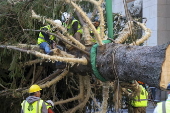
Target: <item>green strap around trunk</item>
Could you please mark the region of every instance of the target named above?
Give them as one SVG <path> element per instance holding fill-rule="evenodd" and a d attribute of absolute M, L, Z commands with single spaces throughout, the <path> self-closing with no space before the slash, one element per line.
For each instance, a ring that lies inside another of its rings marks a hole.
<path fill-rule="evenodd" d="M 96 78 L 97 78 L 103 82 L 105 82 L 106 81 L 104 77 L 102 77 L 97 69 L 96 64 L 96 56 L 98 44 L 96 44 L 92 46 L 90 53 L 90 58 L 93 72 Z M 102 41 L 105 45 L 105 43 L 109 43 L 112 41 L 108 40 L 104 40 Z"/>

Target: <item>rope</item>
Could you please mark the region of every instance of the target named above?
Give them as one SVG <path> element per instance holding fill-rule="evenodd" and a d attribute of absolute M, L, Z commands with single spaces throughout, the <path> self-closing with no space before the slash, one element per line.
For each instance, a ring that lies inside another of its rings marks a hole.
<path fill-rule="evenodd" d="M 128 11 L 126 0 L 123 0 L 123 2 L 125 10 L 125 14 L 127 18 L 128 21 L 131 21 L 132 19 Z"/>
<path fill-rule="evenodd" d="M 119 46 L 117 46 L 114 50 L 112 54 L 112 63 L 113 73 L 115 76 L 115 80 L 119 80 L 116 70 L 115 63 L 115 56 L 114 56 L 116 52 L 116 50 L 117 50 Z"/>
<path fill-rule="evenodd" d="M 116 50 L 117 50 L 119 46 L 117 46 L 114 50 L 112 54 L 112 65 L 113 71 L 113 75 L 115 75 L 115 80 L 117 80 L 117 97 L 116 101 L 118 102 L 116 102 L 118 105 L 118 110 L 116 109 L 115 111 L 119 113 L 119 93 L 120 87 L 119 89 L 120 85 L 119 82 L 119 78 L 116 71 L 115 62 L 115 56 Z"/>

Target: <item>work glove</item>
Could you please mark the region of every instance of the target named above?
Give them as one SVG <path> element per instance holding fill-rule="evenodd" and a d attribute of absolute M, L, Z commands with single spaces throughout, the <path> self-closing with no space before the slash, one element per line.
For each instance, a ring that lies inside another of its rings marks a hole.
<path fill-rule="evenodd" d="M 53 49 L 57 48 L 57 46 L 56 42 L 53 42 L 52 47 Z"/>

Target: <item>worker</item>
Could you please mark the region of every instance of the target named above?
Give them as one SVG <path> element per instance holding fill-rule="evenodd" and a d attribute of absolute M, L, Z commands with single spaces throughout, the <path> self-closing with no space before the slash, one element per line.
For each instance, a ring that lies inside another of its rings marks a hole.
<path fill-rule="evenodd" d="M 37 42 L 40 47 L 40 48 L 44 50 L 46 54 L 51 55 L 53 55 L 53 50 L 52 52 L 51 47 L 52 49 L 56 47 L 56 42 L 54 40 L 54 36 L 52 35 L 47 34 L 49 33 L 44 32 L 40 32 L 39 34 L 38 41 Z M 45 26 L 40 28 L 40 30 L 42 30 L 47 31 L 47 30 L 52 33 L 52 29 L 51 31 L 52 26 L 51 25 L 47 25 Z M 54 20 L 55 23 L 59 25 L 63 25 L 62 24 L 60 20 Z"/>
<path fill-rule="evenodd" d="M 99 25 L 100 25 L 99 17 L 95 17 L 94 21 L 93 19 L 93 24 L 95 27 L 98 33 L 100 33 L 100 29 Z M 92 35 L 94 35 L 93 33 Z"/>
<path fill-rule="evenodd" d="M 61 46 L 56 44 L 55 40 L 54 42 L 54 36 L 52 35 L 47 34 L 49 33 L 44 32 L 40 32 L 39 35 L 38 40 L 38 44 L 40 48 L 44 50 L 46 54 L 51 55 L 53 55 L 53 50 L 52 52 L 51 47 L 52 49 L 57 48 L 61 50 L 63 50 L 65 49 Z M 56 69 L 61 69 L 65 68 L 66 64 L 66 63 L 58 61 L 57 60 L 55 64 Z M 42 30 L 47 31 L 47 30 L 52 33 L 53 32 L 51 28 L 52 28 L 52 25 L 48 24 L 50 25 L 47 25 L 43 27 L 40 28 L 40 30 Z M 54 20 L 55 23 L 61 26 L 62 24 L 63 23 L 59 20 Z"/>
<path fill-rule="evenodd" d="M 148 102 L 148 93 L 145 88 L 141 85 L 138 86 L 141 88 L 140 95 L 139 96 L 135 96 L 131 101 L 131 105 L 133 109 L 133 112 L 131 113 L 146 113 L 146 109 Z"/>
<path fill-rule="evenodd" d="M 53 101 L 49 100 L 46 101 L 47 105 L 48 113 L 54 113 L 54 111 L 52 110 L 54 106 L 54 105 Z"/>
<path fill-rule="evenodd" d="M 157 104 L 156 108 L 155 108 L 153 113 L 170 113 L 170 106 L 169 108 L 170 104 L 170 86 L 169 84 L 167 88 L 168 92 L 167 90 L 168 95 L 168 99 L 167 97 L 166 101 L 161 102 L 157 103 Z"/>
<path fill-rule="evenodd" d="M 99 34 L 100 34 L 100 29 L 99 25 L 100 25 L 99 17 L 95 17 L 92 23 L 93 23 L 94 26 Z M 93 40 L 92 41 L 96 43 L 96 39 L 94 38 L 94 34 L 92 30 L 90 33 L 91 37 L 92 35 Z"/>
<path fill-rule="evenodd" d="M 37 85 L 36 84 L 32 85 L 29 89 L 29 94 L 30 96 L 25 99 L 27 100 L 24 100 L 21 104 L 22 108 L 21 109 L 21 113 L 48 113 L 47 107 L 44 101 L 40 98 L 41 94 L 40 92 L 42 89 Z"/>
<path fill-rule="evenodd" d="M 73 17 L 71 17 L 71 15 L 69 13 L 65 12 L 61 15 L 63 16 L 61 17 L 64 27 L 66 27 L 70 35 L 71 35 L 76 39 L 79 41 L 81 41 L 81 37 L 82 35 L 83 29 L 82 29 L 79 21 Z"/>

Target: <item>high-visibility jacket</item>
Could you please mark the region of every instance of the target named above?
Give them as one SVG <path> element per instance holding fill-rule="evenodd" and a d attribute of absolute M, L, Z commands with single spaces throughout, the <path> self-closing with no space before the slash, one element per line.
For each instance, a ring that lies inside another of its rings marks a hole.
<path fill-rule="evenodd" d="M 81 33 L 82 35 L 83 31 L 83 30 L 78 20 L 74 19 L 73 19 L 71 23 L 71 25 L 70 23 L 67 27 L 67 29 L 71 29 L 73 24 L 75 23 L 73 22 L 78 22 L 78 28 L 77 32 Z M 69 34 L 72 35 L 73 35 L 73 33 Z"/>
<path fill-rule="evenodd" d="M 96 29 L 99 34 L 100 34 L 100 28 L 99 25 Z M 92 33 L 93 33 L 93 31 L 89 32 Z"/>
<path fill-rule="evenodd" d="M 47 42 L 44 37 L 44 36 L 40 31 L 39 35 L 37 44 L 38 43 L 39 44 L 43 42 Z M 44 28 L 48 29 L 49 32 L 52 32 L 50 25 L 46 25 L 48 26 L 41 27 L 40 30 L 42 30 Z M 54 36 L 52 35 L 50 35 L 49 38 L 50 40 L 54 40 Z"/>
<path fill-rule="evenodd" d="M 97 29 L 96 29 L 99 34 L 100 34 L 100 27 L 98 25 Z M 90 31 L 90 33 L 93 33 L 93 31 Z"/>
<path fill-rule="evenodd" d="M 54 113 L 54 112 L 51 108 L 53 107 L 47 103 L 45 103 L 47 107 L 48 111 L 48 113 Z"/>
<path fill-rule="evenodd" d="M 97 27 L 97 31 L 100 35 L 100 27 Z"/>
<path fill-rule="evenodd" d="M 133 107 L 146 107 L 148 103 L 148 93 L 145 88 L 141 85 L 140 84 L 141 90 L 139 98 L 137 95 L 136 97 L 132 99 L 131 104 Z"/>
<path fill-rule="evenodd" d="M 39 100 L 32 103 L 31 104 L 29 103 L 25 100 L 24 100 L 21 105 L 22 107 L 23 112 L 26 113 L 41 113 L 42 103 L 43 105 L 43 100 Z"/>
<path fill-rule="evenodd" d="M 52 108 L 52 106 L 47 103 L 45 103 L 47 108 L 48 110 L 48 108 Z"/>
<path fill-rule="evenodd" d="M 157 113 L 170 113 L 170 100 L 168 100 L 166 101 L 157 103 Z"/>
<path fill-rule="evenodd" d="M 98 25 L 97 29 L 96 29 L 99 34 L 100 34 L 100 27 Z M 94 35 L 92 36 L 93 38 L 92 42 L 97 42 L 95 38 L 94 40 Z M 92 29 L 90 32 L 91 33 L 93 33 Z"/>

